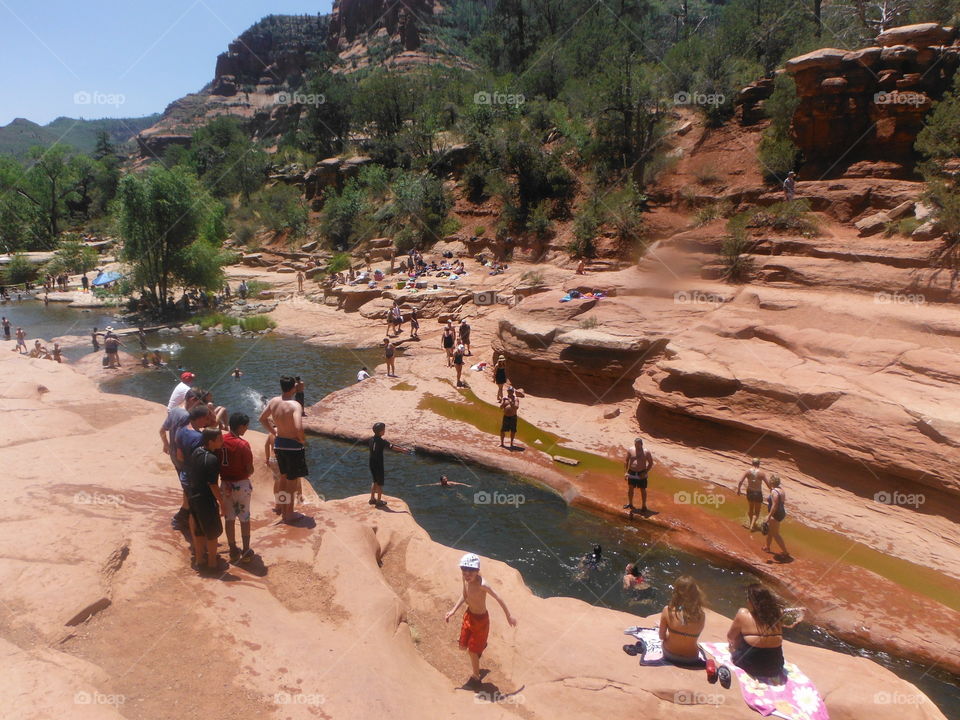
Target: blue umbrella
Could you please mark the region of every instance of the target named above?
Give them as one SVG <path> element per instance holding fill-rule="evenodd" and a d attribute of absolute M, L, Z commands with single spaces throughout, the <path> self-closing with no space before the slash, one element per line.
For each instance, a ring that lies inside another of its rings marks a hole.
<path fill-rule="evenodd" d="M 122 278 L 121 274 L 114 271 L 100 273 L 92 282 L 92 286 L 102 286 L 116 281 Z"/>

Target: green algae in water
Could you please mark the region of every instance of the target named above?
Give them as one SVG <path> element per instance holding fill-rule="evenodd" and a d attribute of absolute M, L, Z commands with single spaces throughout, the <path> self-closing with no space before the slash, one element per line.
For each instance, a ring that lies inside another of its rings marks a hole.
<path fill-rule="evenodd" d="M 404 391 L 413 391 L 417 389 L 416 386 L 410 384 L 404 381 L 400 382 L 390 388 L 391 390 Z"/>
<path fill-rule="evenodd" d="M 833 532 L 807 527 L 797 523 L 789 523 L 782 530 L 791 547 L 800 547 L 831 559 L 867 570 L 956 611 L 960 611 L 960 582 L 937 571 L 878 551 Z M 531 447 L 551 455 L 563 455 L 580 461 L 578 467 L 554 463 L 553 468 L 562 474 L 578 477 L 586 473 L 614 476 L 619 482 L 624 471 L 624 462 L 564 446 L 568 439 L 543 430 L 518 417 L 517 439 Z M 659 491 L 696 500 L 701 493 L 706 501 L 696 503 L 702 511 L 739 523 L 745 519 L 745 501 L 734 493 L 715 485 L 677 478 L 651 470 L 651 479 Z M 484 432 L 499 436 L 502 417 L 500 407 L 482 401 L 470 389 L 458 389 L 465 402 L 455 402 L 428 393 L 423 396 L 417 409 L 428 410 L 446 418 L 470 424 Z"/>

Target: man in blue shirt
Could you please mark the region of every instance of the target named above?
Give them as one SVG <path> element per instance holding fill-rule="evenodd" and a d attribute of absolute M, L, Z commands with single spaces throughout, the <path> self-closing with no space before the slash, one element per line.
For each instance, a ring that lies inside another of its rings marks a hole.
<path fill-rule="evenodd" d="M 189 516 L 187 490 L 183 483 L 181 473 L 184 469 L 177 456 L 176 433 L 183 427 L 189 423 L 189 411 L 201 401 L 203 393 L 199 390 L 191 389 L 185 398 L 183 407 L 175 407 L 169 411 L 165 420 L 159 431 L 161 437 L 164 453 L 169 454 L 172 462 L 180 480 L 183 491 L 182 506 L 174 517 L 172 523 L 174 529 L 186 529 L 188 525 L 187 521 Z"/>

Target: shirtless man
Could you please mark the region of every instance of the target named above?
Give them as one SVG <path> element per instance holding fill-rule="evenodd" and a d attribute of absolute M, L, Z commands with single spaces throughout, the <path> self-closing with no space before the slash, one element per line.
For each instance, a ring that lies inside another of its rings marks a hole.
<path fill-rule="evenodd" d="M 472 674 L 465 687 L 477 690 L 481 682 L 480 669 L 480 657 L 486 647 L 489 633 L 489 617 L 486 606 L 486 599 L 488 595 L 500 604 L 510 626 L 516 626 L 517 622 L 499 595 L 484 581 L 479 572 L 480 560 L 476 554 L 466 554 L 460 559 L 463 587 L 461 596 L 457 604 L 445 616 L 446 623 L 464 603 L 467 607 L 463 617 L 459 642 L 460 649 L 467 651 L 471 660 Z"/>
<path fill-rule="evenodd" d="M 471 485 L 460 482 L 450 481 L 446 475 L 442 475 L 439 482 L 423 484 L 418 484 L 417 487 L 434 486 L 446 487 L 459 486 L 471 487 Z"/>
<path fill-rule="evenodd" d="M 747 485 L 746 494 L 748 506 L 749 531 L 756 531 L 763 501 L 763 485 L 769 486 L 769 480 L 764 472 L 760 468 L 761 460 L 753 457 L 752 468 L 745 473 L 738 484 L 737 495 L 741 495 L 742 487 L 745 481 Z"/>
<path fill-rule="evenodd" d="M 309 475 L 305 455 L 305 437 L 303 427 L 303 409 L 295 399 L 296 387 L 296 378 L 284 375 L 280 380 L 282 394 L 270 399 L 260 417 L 260 422 L 268 431 L 276 436 L 274 449 L 280 474 L 279 491 L 277 495 L 277 503 L 280 507 L 282 520 L 287 523 L 294 521 L 294 505 L 295 495 L 299 495 L 302 503 L 301 481 Z"/>
<path fill-rule="evenodd" d="M 500 446 L 505 447 L 504 442 L 505 432 L 510 431 L 510 448 L 514 448 L 514 440 L 517 429 L 517 425 L 518 421 L 517 417 L 519 406 L 519 398 L 524 397 L 522 390 L 515 390 L 513 386 L 508 386 L 506 395 L 500 400 L 500 406 L 504 413 L 502 421 L 500 436 Z"/>
<path fill-rule="evenodd" d="M 642 438 L 636 437 L 634 447 L 629 449 L 625 461 L 625 477 L 628 487 L 628 503 L 622 507 L 630 510 L 631 514 L 637 510 L 633 504 L 634 489 L 640 488 L 641 492 L 642 505 L 640 512 L 645 514 L 648 510 L 646 502 L 647 498 L 648 474 L 655 463 L 649 450 L 644 449 Z"/>

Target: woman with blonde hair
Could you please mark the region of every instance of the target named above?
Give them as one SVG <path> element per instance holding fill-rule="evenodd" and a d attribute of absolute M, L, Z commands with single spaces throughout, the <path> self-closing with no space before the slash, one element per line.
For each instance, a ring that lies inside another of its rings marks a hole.
<path fill-rule="evenodd" d="M 697 665 L 701 663 L 698 646 L 698 638 L 705 625 L 704 596 L 695 580 L 690 575 L 684 575 L 675 580 L 672 596 L 667 606 L 663 608 L 660 619 L 659 632 L 662 645 L 664 659 L 672 663 L 682 665 Z"/>

